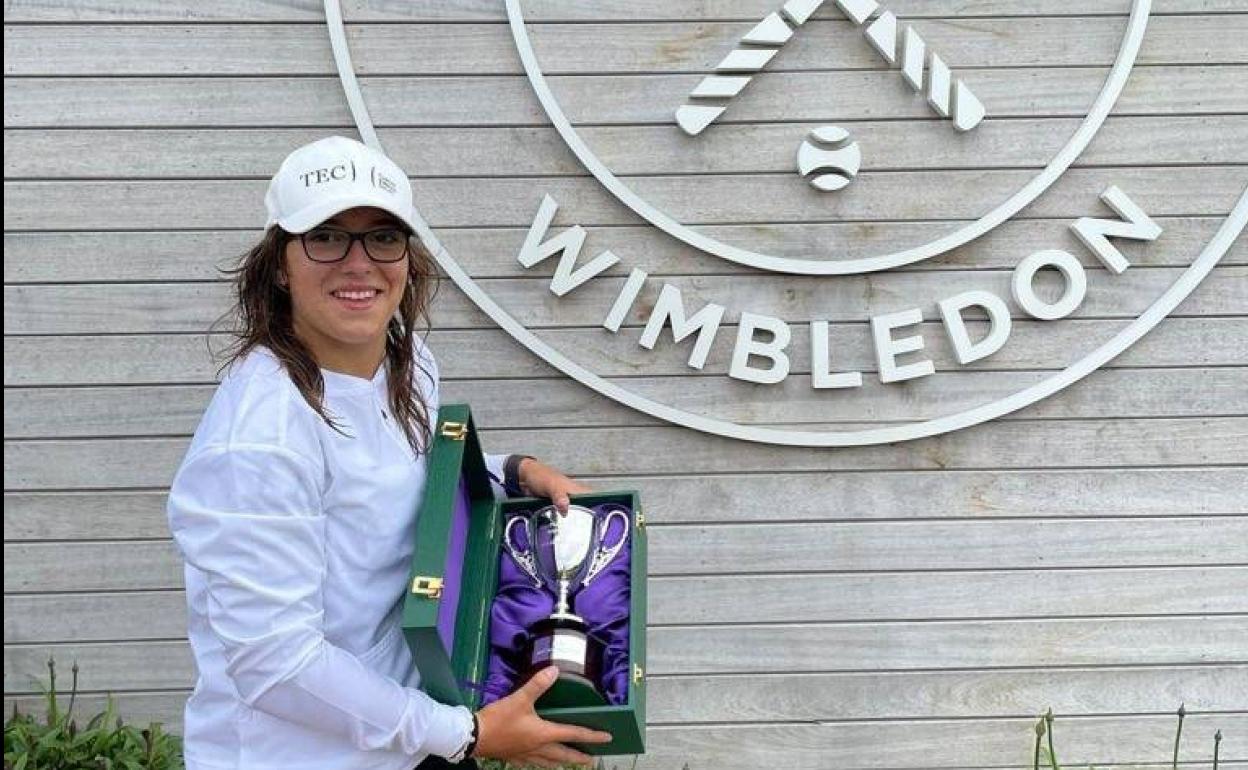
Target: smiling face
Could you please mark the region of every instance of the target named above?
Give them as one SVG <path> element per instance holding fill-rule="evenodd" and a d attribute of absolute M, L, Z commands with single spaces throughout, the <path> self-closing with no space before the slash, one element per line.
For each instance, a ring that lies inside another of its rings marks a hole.
<path fill-rule="evenodd" d="M 387 327 L 400 303 L 408 281 L 410 255 L 394 263 L 379 263 L 370 259 L 359 239 L 353 241 L 345 260 L 329 263 L 318 263 L 309 258 L 299 237 L 293 237 L 284 248 L 284 277 L 291 298 L 293 327 L 296 335 L 309 349 L 320 367 L 368 378 L 374 374 L 384 356 Z M 359 233 L 399 225 L 391 215 L 376 208 L 354 208 L 341 213 L 321 224 L 353 233 Z"/>

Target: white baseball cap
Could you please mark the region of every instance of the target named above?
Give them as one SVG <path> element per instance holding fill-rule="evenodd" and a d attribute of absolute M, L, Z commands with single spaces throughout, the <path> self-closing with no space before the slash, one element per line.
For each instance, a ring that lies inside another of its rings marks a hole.
<path fill-rule="evenodd" d="M 413 215 L 413 196 L 410 183 L 404 171 L 383 154 L 355 140 L 339 136 L 331 136 L 300 147 L 287 156 L 270 182 L 265 201 L 268 213 L 266 229 L 275 225 L 292 234 L 304 233 L 340 212 L 357 207 L 373 207 L 390 212 L 413 232 L 417 230 Z"/>

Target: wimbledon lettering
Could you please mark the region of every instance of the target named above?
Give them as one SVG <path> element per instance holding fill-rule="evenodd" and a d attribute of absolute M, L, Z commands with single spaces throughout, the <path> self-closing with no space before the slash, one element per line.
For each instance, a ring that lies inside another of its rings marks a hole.
<path fill-rule="evenodd" d="M 1037 320 L 1057 320 L 1073 314 L 1087 293 L 1087 273 L 1075 256 L 1063 250 L 1049 249 L 1032 252 L 1017 265 L 1011 276 L 1011 298 L 1020 311 Z M 976 288 L 939 300 L 936 311 L 957 363 L 965 366 L 992 356 L 1004 347 L 1012 331 L 1011 311 L 1005 299 L 992 292 Z M 576 224 L 551 237 L 546 236 L 559 204 L 545 194 L 516 259 L 529 269 L 559 253 L 549 289 L 560 298 L 620 263 L 620 258 L 606 249 L 584 265 L 577 265 L 587 232 Z M 780 318 L 744 310 L 737 315 L 738 324 L 727 376 L 758 384 L 778 384 L 787 378 L 793 369 L 788 349 L 794 337 L 792 325 Z M 932 375 L 937 369 L 925 352 L 925 340 L 919 327 L 925 319 L 922 308 L 914 307 L 869 317 L 869 335 L 881 383 L 902 382 Z M 663 281 L 638 341 L 641 346 L 653 350 L 665 328 L 670 328 L 673 344 L 695 336 L 687 364 L 694 369 L 703 369 L 728 310 L 711 301 L 689 314 L 680 288 Z M 1100 199 L 1121 217 L 1117 220 L 1083 217 L 1069 225 L 1072 231 L 1111 275 L 1121 275 L 1131 264 L 1109 238 L 1155 241 L 1163 230 L 1117 186 L 1110 186 Z M 818 389 L 861 388 L 864 379 L 860 371 L 834 371 L 829 321 L 816 319 L 809 322 L 811 387 Z M 650 281 L 646 271 L 633 267 L 603 319 L 602 327 L 617 334 Z M 1044 269 L 1058 270 L 1065 286 L 1057 301 L 1043 300 L 1034 289 L 1035 274 Z M 973 339 L 967 321 L 967 311 L 986 316 L 987 326 Z"/>
<path fill-rule="evenodd" d="M 517 258 L 522 266 L 530 268 L 557 253 L 560 257 L 550 284 L 550 291 L 561 297 L 619 262 L 619 258 L 609 251 L 603 251 L 589 263 L 578 268 L 575 267 L 586 238 L 586 231 L 577 224 L 548 240 L 542 241 L 558 208 L 553 196 L 545 195 Z"/>

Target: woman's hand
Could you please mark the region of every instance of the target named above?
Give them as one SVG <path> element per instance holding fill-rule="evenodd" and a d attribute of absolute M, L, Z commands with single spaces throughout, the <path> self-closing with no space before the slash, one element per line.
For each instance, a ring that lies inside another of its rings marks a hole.
<path fill-rule="evenodd" d="M 566 513 L 570 502 L 569 495 L 590 492 L 589 488 L 569 478 L 559 471 L 535 459 L 525 457 L 518 467 L 518 480 L 523 491 L 530 495 L 550 499 L 560 512 Z"/>
<path fill-rule="evenodd" d="M 494 702 L 477 712 L 478 724 L 478 738 L 474 756 L 481 758 L 495 758 L 518 764 L 529 764 L 547 768 L 555 768 L 567 764 L 592 765 L 592 757 L 563 744 L 569 743 L 607 743 L 613 738 L 610 734 L 588 728 L 547 721 L 538 716 L 534 709 L 534 702 L 556 681 L 558 670 L 552 666 L 538 673 L 512 695 Z"/>

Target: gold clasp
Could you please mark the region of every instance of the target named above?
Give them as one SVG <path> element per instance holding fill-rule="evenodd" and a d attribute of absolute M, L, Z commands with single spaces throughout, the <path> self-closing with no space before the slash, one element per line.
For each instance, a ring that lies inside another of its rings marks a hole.
<path fill-rule="evenodd" d="M 633 685 L 640 685 L 644 678 L 644 672 L 642 667 L 638 665 L 634 665 L 633 670 Z"/>
<path fill-rule="evenodd" d="M 443 579 L 439 577 L 425 576 L 416 576 L 413 580 L 411 589 L 411 593 L 431 599 L 440 599 L 443 589 Z"/>
<path fill-rule="evenodd" d="M 450 421 L 446 421 L 442 423 L 440 431 L 441 435 L 455 441 L 460 441 L 464 440 L 467 434 L 467 424 L 465 423 Z"/>

